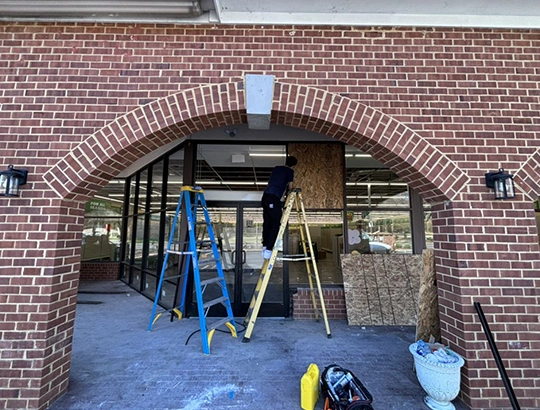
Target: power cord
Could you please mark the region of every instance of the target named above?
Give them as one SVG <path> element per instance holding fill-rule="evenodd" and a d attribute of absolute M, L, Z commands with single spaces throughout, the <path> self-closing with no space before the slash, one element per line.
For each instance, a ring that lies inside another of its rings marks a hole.
<path fill-rule="evenodd" d="M 185 345 L 186 347 L 188 343 L 192 336 L 201 331 L 202 330 L 198 329 L 190 334 L 187 339 L 185 343 Z M 242 328 L 241 330 L 237 330 L 237 334 L 240 334 L 246 330 L 246 327 L 242 324 L 236 323 L 236 326 L 242 326 Z M 216 331 L 224 333 L 229 333 L 229 331 L 222 330 L 218 329 L 216 329 Z"/>

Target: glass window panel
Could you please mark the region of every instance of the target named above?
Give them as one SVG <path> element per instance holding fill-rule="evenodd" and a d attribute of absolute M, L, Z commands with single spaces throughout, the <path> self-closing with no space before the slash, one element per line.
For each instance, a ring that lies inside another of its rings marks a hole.
<path fill-rule="evenodd" d="M 157 280 L 156 276 L 147 273 L 146 272 L 144 276 L 143 293 L 153 300 L 155 296 L 156 290 L 156 280 Z"/>
<path fill-rule="evenodd" d="M 306 211 L 306 216 L 313 248 L 317 259 L 317 267 L 321 283 L 324 284 L 343 284 L 343 280 L 340 267 L 340 255 L 342 252 L 343 215 L 341 211 Z M 303 254 L 302 232 L 301 231 L 297 216 L 292 214 L 289 222 L 288 251 L 292 254 Z M 308 283 L 306 263 L 303 261 L 289 263 L 289 279 L 291 286 L 295 286 Z M 307 248 L 309 252 L 309 244 L 306 243 Z"/>
<path fill-rule="evenodd" d="M 363 207 L 365 206 L 383 208 L 396 207 L 409 207 L 409 197 L 407 184 L 383 164 L 366 154 L 353 147 L 346 146 L 346 202 L 348 207 Z"/>
<path fill-rule="evenodd" d="M 142 275 L 141 271 L 137 269 L 133 269 L 132 280 L 132 284 L 131 282 L 132 287 L 138 290 L 140 289 L 141 279 L 142 279 Z"/>
<path fill-rule="evenodd" d="M 149 171 L 145 170 L 141 172 L 140 177 L 139 191 L 138 208 L 138 213 L 144 213 L 146 210 L 146 202 L 150 187 L 148 185 L 148 172 Z"/>
<path fill-rule="evenodd" d="M 134 217 L 128 217 L 127 219 L 126 242 L 126 249 L 124 257 L 124 262 L 130 265 L 131 261 L 132 239 L 132 237 L 134 222 L 136 218 Z"/>
<path fill-rule="evenodd" d="M 423 203 L 424 215 L 424 225 L 425 233 L 426 249 L 434 249 L 433 234 L 433 227 L 432 218 L 431 205 L 422 199 Z"/>
<path fill-rule="evenodd" d="M 87 202 L 85 208 L 85 215 L 83 231 L 82 252 L 82 260 L 87 261 L 108 260 L 117 261 L 119 257 L 120 236 L 121 232 L 122 200 L 109 196 L 116 193 L 121 196 L 125 181 L 120 180 L 113 181 L 97 193 L 94 198 Z"/>
<path fill-rule="evenodd" d="M 367 211 L 349 212 L 348 215 L 349 220 L 347 238 L 350 252 L 387 254 L 395 252 L 400 253 L 412 253 L 412 242 L 410 216 L 410 212 L 398 211 Z"/>
<path fill-rule="evenodd" d="M 167 267 L 165 273 L 165 277 L 169 277 L 178 275 L 179 265 L 179 254 L 169 253 L 167 257 Z M 164 249 L 166 249 L 170 236 L 171 230 L 173 223 L 175 212 L 169 210 L 166 214 L 164 245 Z M 171 247 L 172 250 L 179 251 L 180 247 L 179 231 L 180 221 L 177 221 L 177 228 L 175 232 L 176 236 L 173 240 Z"/>
<path fill-rule="evenodd" d="M 160 300 L 160 304 L 166 309 L 171 309 L 174 307 L 177 307 L 180 301 L 178 300 L 175 306 L 174 305 L 174 300 L 178 287 L 178 280 L 173 281 L 175 282 L 165 281 L 162 286 Z M 155 297 L 155 291 L 153 295 Z M 154 297 L 151 298 L 154 299 Z"/>
<path fill-rule="evenodd" d="M 184 181 L 183 175 L 184 165 L 184 151 L 183 149 L 174 153 L 169 156 L 168 182 L 167 185 L 167 209 L 174 209 L 178 202 Z"/>
<path fill-rule="evenodd" d="M 87 207 L 86 212 L 87 215 L 96 216 L 111 216 L 111 211 L 116 215 L 122 215 L 123 204 L 124 200 L 126 181 L 123 179 L 116 179 L 111 181 L 98 192 L 91 201 L 106 201 L 108 204 L 106 208 Z"/>
<path fill-rule="evenodd" d="M 160 222 L 160 213 L 150 214 L 149 233 L 148 256 L 146 268 L 150 271 L 157 273 L 158 267 L 158 254 L 160 238 L 159 236 Z"/>
<path fill-rule="evenodd" d="M 91 261 L 104 260 L 119 261 L 120 235 L 121 218 L 85 218 L 84 223 L 82 247 L 82 261 Z"/>
<path fill-rule="evenodd" d="M 138 267 L 142 267 L 143 245 L 145 223 L 145 219 L 144 215 L 137 217 L 137 223 L 136 240 L 134 245 L 135 247 L 135 252 L 133 264 Z"/>
<path fill-rule="evenodd" d="M 276 165 L 283 164 L 286 156 L 286 145 L 253 145 L 235 144 L 231 145 L 215 144 L 200 144 L 197 148 L 196 177 L 196 184 L 207 190 L 250 191 L 262 192 L 266 186 L 272 170 Z"/>
<path fill-rule="evenodd" d="M 120 265 L 120 280 L 126 283 L 128 283 L 129 280 L 128 275 L 129 271 L 129 267 L 127 265 L 121 264 Z"/>
<path fill-rule="evenodd" d="M 432 215 L 431 211 L 425 211 L 424 214 L 425 237 L 426 244 L 426 248 L 429 249 L 433 249 L 434 247 L 433 236 L 433 232 Z"/>
<path fill-rule="evenodd" d="M 129 194 L 129 212 L 128 210 L 129 215 L 131 215 L 135 214 L 135 204 L 136 200 L 135 196 L 136 188 L 136 178 L 132 177 L 130 181 Z"/>
<path fill-rule="evenodd" d="M 262 227 L 263 221 L 262 212 L 262 208 L 249 208 L 245 207 L 242 213 L 243 217 L 242 250 L 242 303 L 249 303 L 255 290 L 260 273 L 264 262 L 261 251 L 262 245 Z M 279 260 L 275 261 L 264 298 L 264 303 L 281 303 L 283 300 L 283 261 Z"/>
<path fill-rule="evenodd" d="M 161 208 L 162 197 L 163 191 L 163 172 L 164 174 L 163 165 L 163 160 L 152 166 L 152 186 L 150 207 L 150 211 L 159 211 Z"/>

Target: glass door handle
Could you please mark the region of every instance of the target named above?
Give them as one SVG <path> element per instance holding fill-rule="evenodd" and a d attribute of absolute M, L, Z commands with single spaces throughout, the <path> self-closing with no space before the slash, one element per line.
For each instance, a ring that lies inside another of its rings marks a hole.
<path fill-rule="evenodd" d="M 246 262 L 246 251 L 244 250 L 242 250 L 242 264 L 245 264 Z"/>
<path fill-rule="evenodd" d="M 236 263 L 236 250 L 234 251 L 232 251 L 231 256 L 231 262 L 234 266 Z"/>

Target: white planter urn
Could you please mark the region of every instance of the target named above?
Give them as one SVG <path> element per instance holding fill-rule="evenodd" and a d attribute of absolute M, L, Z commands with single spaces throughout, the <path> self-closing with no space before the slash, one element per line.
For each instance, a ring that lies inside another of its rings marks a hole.
<path fill-rule="evenodd" d="M 414 358 L 416 373 L 419 383 L 427 394 L 424 398 L 424 402 L 430 409 L 437 410 L 455 410 L 455 406 L 450 402 L 456 398 L 460 391 L 461 375 L 460 370 L 465 362 L 461 356 L 454 352 L 452 352 L 459 360 L 454 363 L 438 363 L 429 360 L 417 353 L 417 343 L 413 343 L 408 347 Z"/>

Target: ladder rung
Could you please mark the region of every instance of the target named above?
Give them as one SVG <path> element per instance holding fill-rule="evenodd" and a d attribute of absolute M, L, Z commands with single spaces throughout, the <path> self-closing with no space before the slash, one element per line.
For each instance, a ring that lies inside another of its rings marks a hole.
<path fill-rule="evenodd" d="M 221 282 L 222 278 L 218 276 L 213 278 L 212 278 L 201 281 L 201 286 L 203 286 L 214 283 L 219 282 Z"/>
<path fill-rule="evenodd" d="M 204 309 L 206 309 L 210 307 L 218 304 L 228 300 L 228 298 L 224 296 L 211 300 L 203 304 Z"/>
<path fill-rule="evenodd" d="M 233 318 L 229 317 L 225 317 L 216 322 L 213 323 L 208 326 L 208 329 L 216 329 L 221 326 L 233 320 Z"/>
<path fill-rule="evenodd" d="M 313 258 L 309 256 L 298 256 L 298 257 L 295 255 L 286 255 L 283 257 L 278 258 L 279 260 L 286 261 L 295 261 L 310 260 Z"/>
<path fill-rule="evenodd" d="M 193 254 L 193 252 L 189 251 L 181 251 L 167 250 L 167 253 L 174 254 L 182 255 L 185 254 Z"/>

